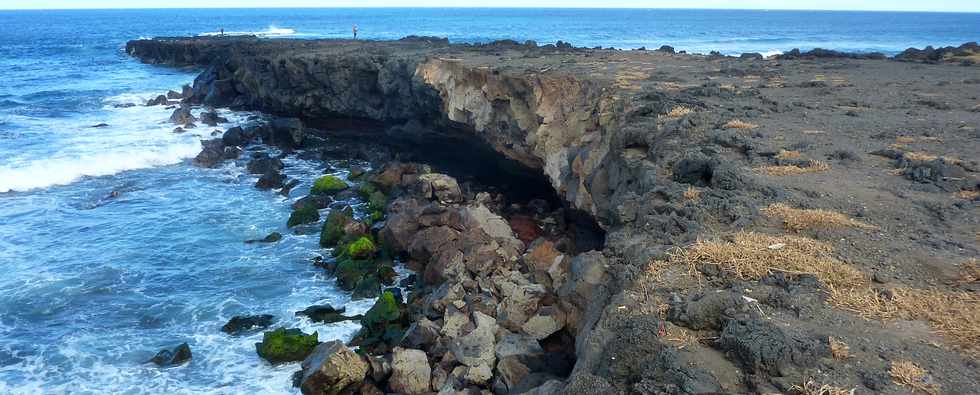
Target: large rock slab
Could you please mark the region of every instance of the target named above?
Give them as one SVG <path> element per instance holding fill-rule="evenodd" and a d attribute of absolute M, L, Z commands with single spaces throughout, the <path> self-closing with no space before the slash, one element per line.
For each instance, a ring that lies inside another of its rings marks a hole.
<path fill-rule="evenodd" d="M 364 379 L 368 372 L 368 364 L 358 355 L 349 349 L 340 341 L 332 341 L 318 345 L 313 351 L 302 363 L 303 372 L 300 381 L 300 387 L 303 394 L 308 395 L 334 395 L 344 393 L 346 389 L 358 386 Z"/>

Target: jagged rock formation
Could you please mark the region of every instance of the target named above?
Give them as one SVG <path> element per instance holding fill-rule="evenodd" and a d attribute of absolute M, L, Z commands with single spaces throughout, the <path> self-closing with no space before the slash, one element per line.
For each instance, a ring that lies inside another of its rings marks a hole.
<path fill-rule="evenodd" d="M 977 374 L 954 352 L 927 347 L 928 334 L 914 342 L 825 305 L 828 290 L 806 273 L 769 273 L 762 278 L 728 275 L 714 264 L 694 265 L 676 277 L 654 281 L 650 263 L 702 237 L 716 238 L 744 228 L 779 234 L 782 230 L 758 210 L 780 200 L 799 206 L 836 208 L 870 218 L 884 229 L 904 229 L 914 222 L 921 238 L 838 229 L 814 231 L 806 235 L 839 242 L 840 254 L 865 273 L 902 270 L 905 285 L 922 287 L 933 271 L 907 252 L 923 249 L 956 261 L 977 253 L 975 208 L 978 107 L 969 87 L 980 81 L 980 72 L 972 68 L 912 65 L 825 51 L 775 59 L 707 57 L 656 51 L 583 50 L 562 45 L 541 47 L 507 42 L 473 46 L 421 38 L 387 42 L 261 40 L 256 38 L 164 39 L 132 41 L 126 51 L 148 63 L 205 67 L 186 103 L 254 109 L 311 120 L 339 117 L 370 120 L 385 124 L 387 136 L 411 139 L 431 134 L 479 141 L 532 172 L 544 175 L 557 195 L 570 207 L 585 213 L 605 231 L 604 243 L 564 243 L 515 232 L 517 223 L 484 198 L 468 199 L 456 180 L 427 172 L 391 171 L 376 176 L 409 191 L 389 204 L 381 240 L 409 259 L 422 285 L 405 302 L 414 315 L 401 344 L 382 344 L 381 352 L 397 354 L 398 370 L 369 358 L 371 381 L 407 392 L 422 391 L 423 372 L 405 364 L 426 351 L 431 391 L 479 389 L 503 393 L 650 393 L 789 392 L 815 374 L 840 386 L 896 389 L 871 379 L 887 373 L 888 363 L 906 358 L 939 361 L 930 369 L 955 393 L 978 386 Z M 880 163 L 853 150 L 879 150 L 897 136 L 909 144 L 943 141 L 949 160 L 888 146 L 896 163 Z M 255 133 L 290 148 L 310 147 L 301 123 Z M 829 357 L 829 335 L 847 334 L 862 368 Z M 555 348 L 574 349 L 574 368 L 551 370 Z M 881 78 L 927 72 L 928 78 L 899 82 Z M 894 167 L 907 178 L 885 179 L 879 166 Z M 947 194 L 959 191 L 967 202 L 946 203 Z M 931 91 L 942 85 L 946 99 Z"/>

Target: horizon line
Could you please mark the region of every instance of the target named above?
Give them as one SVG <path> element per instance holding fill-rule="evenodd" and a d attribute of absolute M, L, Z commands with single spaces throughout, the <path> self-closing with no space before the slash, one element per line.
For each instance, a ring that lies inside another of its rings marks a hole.
<path fill-rule="evenodd" d="M 676 10 L 709 11 L 805 11 L 828 12 L 871 12 L 894 13 L 942 13 L 969 14 L 980 13 L 980 10 L 970 11 L 924 10 L 858 9 L 818 9 L 796 8 L 739 8 L 717 7 L 712 8 L 670 7 L 551 7 L 521 6 L 500 7 L 486 6 L 455 6 L 451 7 L 431 6 L 411 6 L 399 7 L 377 6 L 312 6 L 295 7 L 283 6 L 258 6 L 256 7 L 90 7 L 52 8 L 0 8 L 0 11 L 88 11 L 111 10 L 232 10 L 255 9 L 521 9 L 596 10 Z"/>

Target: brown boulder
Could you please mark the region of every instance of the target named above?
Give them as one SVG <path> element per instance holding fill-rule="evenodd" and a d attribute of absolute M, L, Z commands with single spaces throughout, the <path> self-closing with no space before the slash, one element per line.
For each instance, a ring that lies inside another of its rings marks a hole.
<path fill-rule="evenodd" d="M 308 395 L 332 395 L 339 394 L 349 387 L 360 386 L 368 372 L 368 364 L 358 355 L 349 349 L 340 341 L 331 341 L 317 346 L 312 353 L 302 363 L 303 372 L 300 387 L 303 394 Z"/>
<path fill-rule="evenodd" d="M 389 385 L 391 389 L 396 392 L 408 395 L 414 395 L 429 392 L 431 381 L 430 367 L 425 353 L 420 350 L 396 347 L 393 351 L 391 365 L 392 373 L 389 379 Z"/>

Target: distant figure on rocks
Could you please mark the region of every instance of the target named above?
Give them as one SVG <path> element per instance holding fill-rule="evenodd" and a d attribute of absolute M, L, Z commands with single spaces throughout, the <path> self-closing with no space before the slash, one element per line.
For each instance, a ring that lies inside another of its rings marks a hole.
<path fill-rule="evenodd" d="M 352 26 L 353 37 L 356 41 L 357 37 L 358 28 L 356 24 Z"/>

